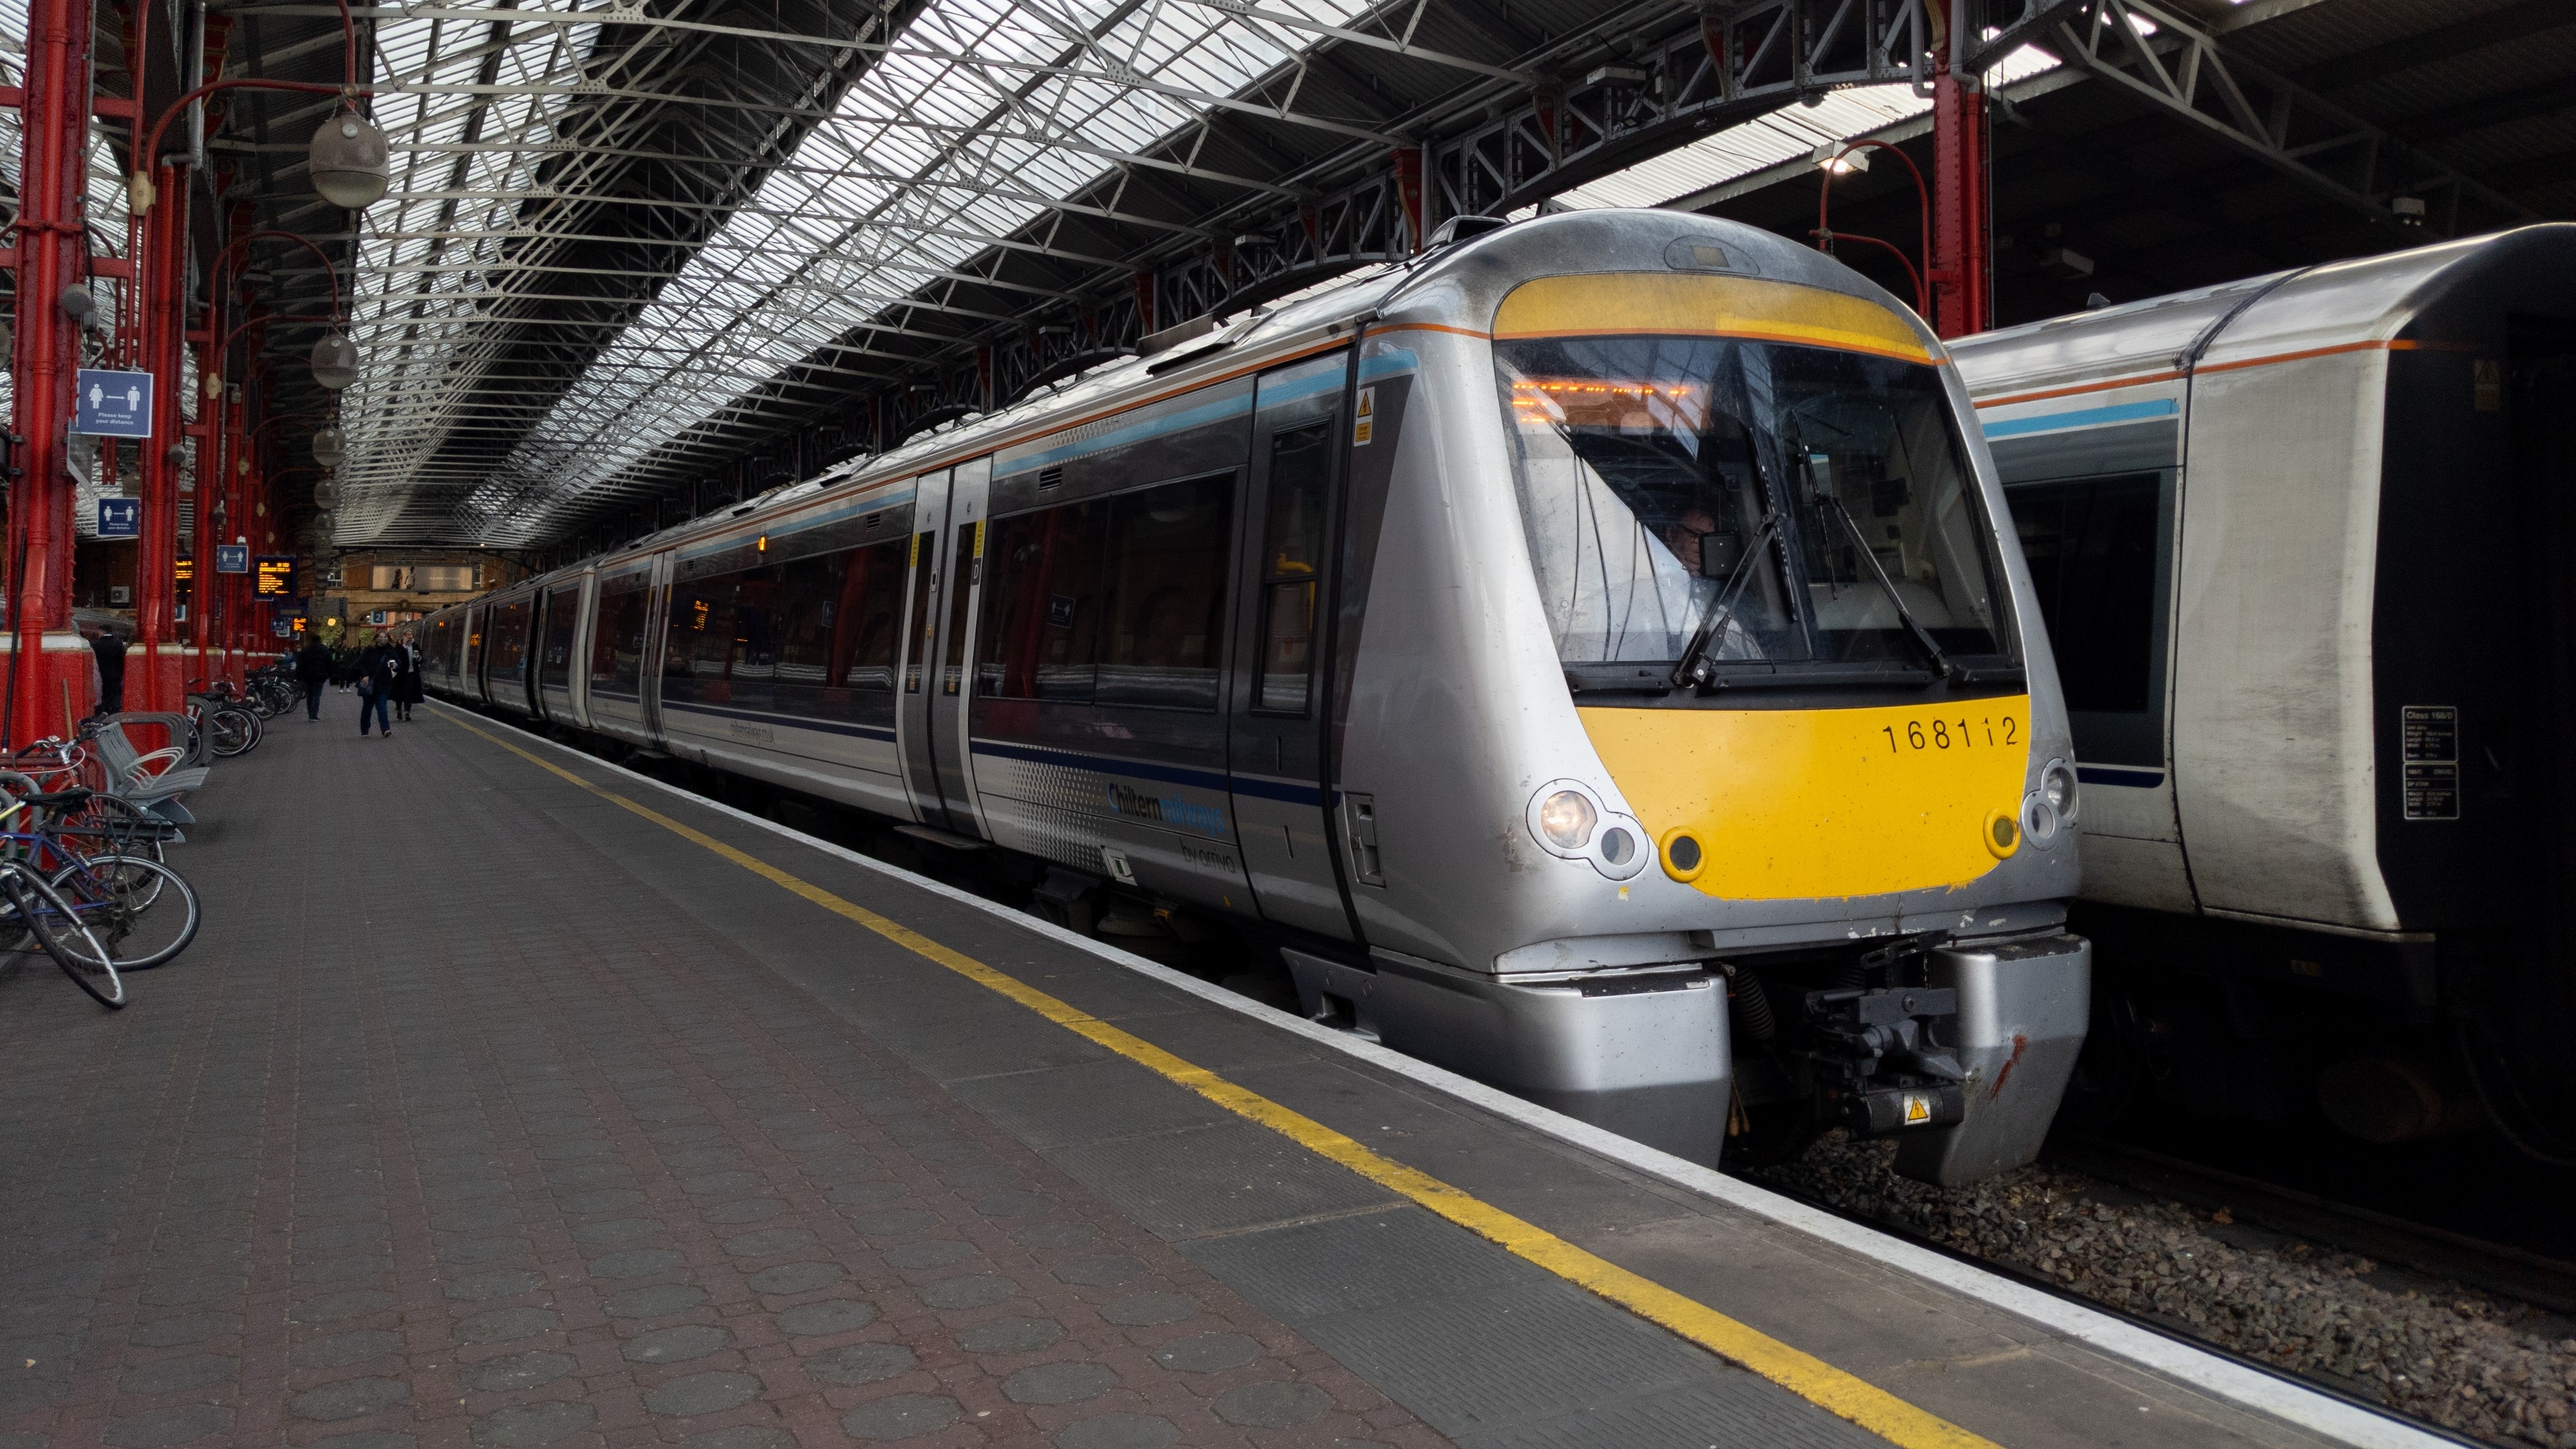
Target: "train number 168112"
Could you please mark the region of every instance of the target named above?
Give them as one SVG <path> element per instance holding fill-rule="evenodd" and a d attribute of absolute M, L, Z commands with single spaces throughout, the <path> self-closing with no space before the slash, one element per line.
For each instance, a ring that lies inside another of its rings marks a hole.
<path fill-rule="evenodd" d="M 2011 715 L 1979 716 L 1910 720 L 1902 724 L 1881 727 L 1892 753 L 2011 746 L 2019 743 L 2019 722 Z"/>

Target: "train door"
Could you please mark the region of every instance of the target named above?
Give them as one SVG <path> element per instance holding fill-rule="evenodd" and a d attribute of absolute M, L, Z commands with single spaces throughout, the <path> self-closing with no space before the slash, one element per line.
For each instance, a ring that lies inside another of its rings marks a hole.
<path fill-rule="evenodd" d="M 590 636 L 597 623 L 598 576 L 595 568 L 585 568 L 575 590 L 574 626 L 567 665 L 566 696 L 568 718 L 579 727 L 589 729 L 589 671 L 586 663 L 591 658 Z"/>
<path fill-rule="evenodd" d="M 485 622 L 489 612 L 488 605 L 476 604 L 467 606 L 462 627 L 464 638 L 460 688 L 470 700 L 483 700 L 482 668 L 485 651 Z"/>
<path fill-rule="evenodd" d="M 1265 919 L 1344 939 L 1354 935 L 1336 875 L 1322 766 L 1320 640 L 1333 511 L 1339 492 L 1339 421 L 1350 357 L 1342 352 L 1271 370 L 1259 379 L 1251 443 L 1250 478 L 1239 528 L 1237 579 L 1244 581 L 1229 690 L 1229 773 L 1236 826 L 1253 892 Z"/>
<path fill-rule="evenodd" d="M 2069 718 L 2081 788 L 2086 898 L 2112 904 L 2186 913 L 2198 910 L 2181 835 L 2171 743 L 2173 624 L 2183 472 L 2150 455 L 2113 470 L 2076 472 L 2059 456 L 2055 468 L 2025 467 L 2012 447 L 1996 448 L 2006 498 L 2045 623 Z M 2062 456 L 2072 444 L 2053 444 Z"/>
<path fill-rule="evenodd" d="M 676 553 L 667 549 L 655 555 L 651 567 L 652 584 L 643 647 L 646 653 L 641 676 L 640 702 L 646 734 L 657 740 L 664 740 L 660 678 L 673 667 L 667 647 L 666 618 L 672 596 Z M 676 666 L 683 672 L 692 667 L 687 659 L 679 659 Z"/>
<path fill-rule="evenodd" d="M 989 839 L 974 800 L 969 705 L 973 683 L 970 659 L 986 534 L 991 457 L 960 464 L 952 473 L 947 514 L 946 593 L 939 610 L 942 617 L 937 690 L 929 696 L 936 787 L 952 831 Z"/>
<path fill-rule="evenodd" d="M 913 537 L 910 546 L 908 600 L 897 716 L 898 746 L 906 790 L 919 822 L 944 829 L 948 822 L 936 779 L 931 702 L 936 694 L 935 668 L 944 577 L 943 561 L 951 475 L 947 470 L 922 475 L 916 482 Z"/>
<path fill-rule="evenodd" d="M 541 698 L 541 660 L 547 641 L 547 619 L 554 591 L 541 589 L 531 593 L 527 600 L 527 635 L 518 672 L 520 688 L 525 699 L 527 711 L 532 720 L 543 721 L 547 713 Z"/>

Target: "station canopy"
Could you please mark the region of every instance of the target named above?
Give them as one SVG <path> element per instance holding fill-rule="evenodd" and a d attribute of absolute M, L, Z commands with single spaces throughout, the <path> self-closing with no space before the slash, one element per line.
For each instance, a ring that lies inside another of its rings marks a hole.
<path fill-rule="evenodd" d="M 441 0 L 339 7 L 313 0 L 140 0 L 142 51 L 116 6 L 99 6 L 102 92 L 139 67 L 153 112 L 197 77 L 183 61 L 200 32 L 224 76 L 341 82 L 345 23 L 357 38 L 362 107 L 390 141 L 391 191 L 355 215 L 321 201 L 305 177 L 306 144 L 338 96 L 233 89 L 211 105 L 191 192 L 199 296 L 224 245 L 238 240 L 249 295 L 280 319 L 223 363 L 289 453 L 334 411 L 301 358 L 334 314 L 359 346 L 364 375 L 336 401 L 349 443 L 322 546 L 464 545 L 555 550 L 616 540 L 1019 398 L 1133 349 L 1146 331 L 1263 302 L 1409 253 L 1415 229 L 1461 213 L 1525 215 L 1536 206 L 1673 205 L 1720 211 L 1802 236 L 1814 208 L 1817 149 L 1866 134 L 1920 148 L 1945 5 L 1915 0 L 895 0 Z M 2083 254 L 2048 218 L 2081 213 L 2108 229 L 2141 162 L 2095 165 L 2059 136 L 2044 197 L 2012 191 L 2035 126 L 2119 123 L 2124 157 L 2173 158 L 2158 186 L 2187 197 L 2197 179 L 2255 171 L 2237 190 L 2383 225 L 2359 242 L 2308 216 L 2309 243 L 2257 246 L 2290 226 L 2269 214 L 2201 247 L 2215 265 L 2405 244 L 2385 210 L 2400 188 L 2435 196 L 2433 236 L 2551 214 L 2418 155 L 2352 108 L 2320 111 L 2341 142 L 2291 135 L 2313 112 L 2262 87 L 2340 74 L 2346 107 L 2482 106 L 2530 129 L 2567 111 L 2517 100 L 2576 72 L 2562 0 L 1988 0 L 1976 61 L 2006 98 L 1996 126 L 1998 214 L 2061 273 Z M 2272 144 L 2293 170 L 2355 137 L 2415 169 L 2301 192 L 2247 149 Z M 2566 136 L 2500 134 L 2470 116 L 2450 154 L 2557 183 Z M 122 250 L 126 128 L 102 123 L 92 150 L 91 225 L 102 252 Z M 1913 193 L 1889 165 L 1850 182 L 1852 216 L 1908 245 Z M 2184 67 L 2227 82 L 2175 103 L 2151 92 Z M 2259 144 L 2218 134 L 2259 107 L 2288 120 Z M 2077 306 L 2094 278 L 2051 274 L 2030 295 Z M 27 0 L 0 0 L 0 33 L 23 41 Z M 2200 262 L 2164 254 L 2145 276 L 2187 282 Z M 0 112 L 0 173 L 16 166 L 15 112 Z"/>

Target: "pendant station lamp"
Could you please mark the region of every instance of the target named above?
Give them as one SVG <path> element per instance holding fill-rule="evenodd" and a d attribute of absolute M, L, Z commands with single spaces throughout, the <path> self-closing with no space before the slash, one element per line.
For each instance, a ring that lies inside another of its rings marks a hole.
<path fill-rule="evenodd" d="M 327 119 L 314 135 L 309 148 L 309 173 L 314 190 L 333 206 L 360 211 L 385 195 L 389 185 L 388 145 L 382 132 L 352 110 Z"/>
<path fill-rule="evenodd" d="M 313 495 L 316 506 L 326 510 L 333 506 L 337 498 L 336 480 L 330 476 L 326 476 L 316 484 Z M 317 456 L 321 449 L 317 446 Z"/>
<path fill-rule="evenodd" d="M 325 425 L 313 435 L 311 449 L 316 462 L 328 469 L 336 469 L 346 456 L 346 435 L 336 422 Z"/>
<path fill-rule="evenodd" d="M 352 386 L 361 376 L 359 353 L 345 334 L 334 328 L 316 342 L 310 359 L 314 380 L 324 388 L 336 392 Z"/>

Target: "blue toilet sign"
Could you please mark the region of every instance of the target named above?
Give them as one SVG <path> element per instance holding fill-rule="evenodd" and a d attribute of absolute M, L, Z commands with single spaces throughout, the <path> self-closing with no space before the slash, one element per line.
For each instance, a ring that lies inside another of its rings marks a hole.
<path fill-rule="evenodd" d="M 148 372 L 82 368 L 78 370 L 74 431 L 83 435 L 138 439 L 150 438 L 154 377 Z"/>
<path fill-rule="evenodd" d="M 141 499 L 105 496 L 97 500 L 97 536 L 101 539 L 124 539 L 139 538 Z"/>

